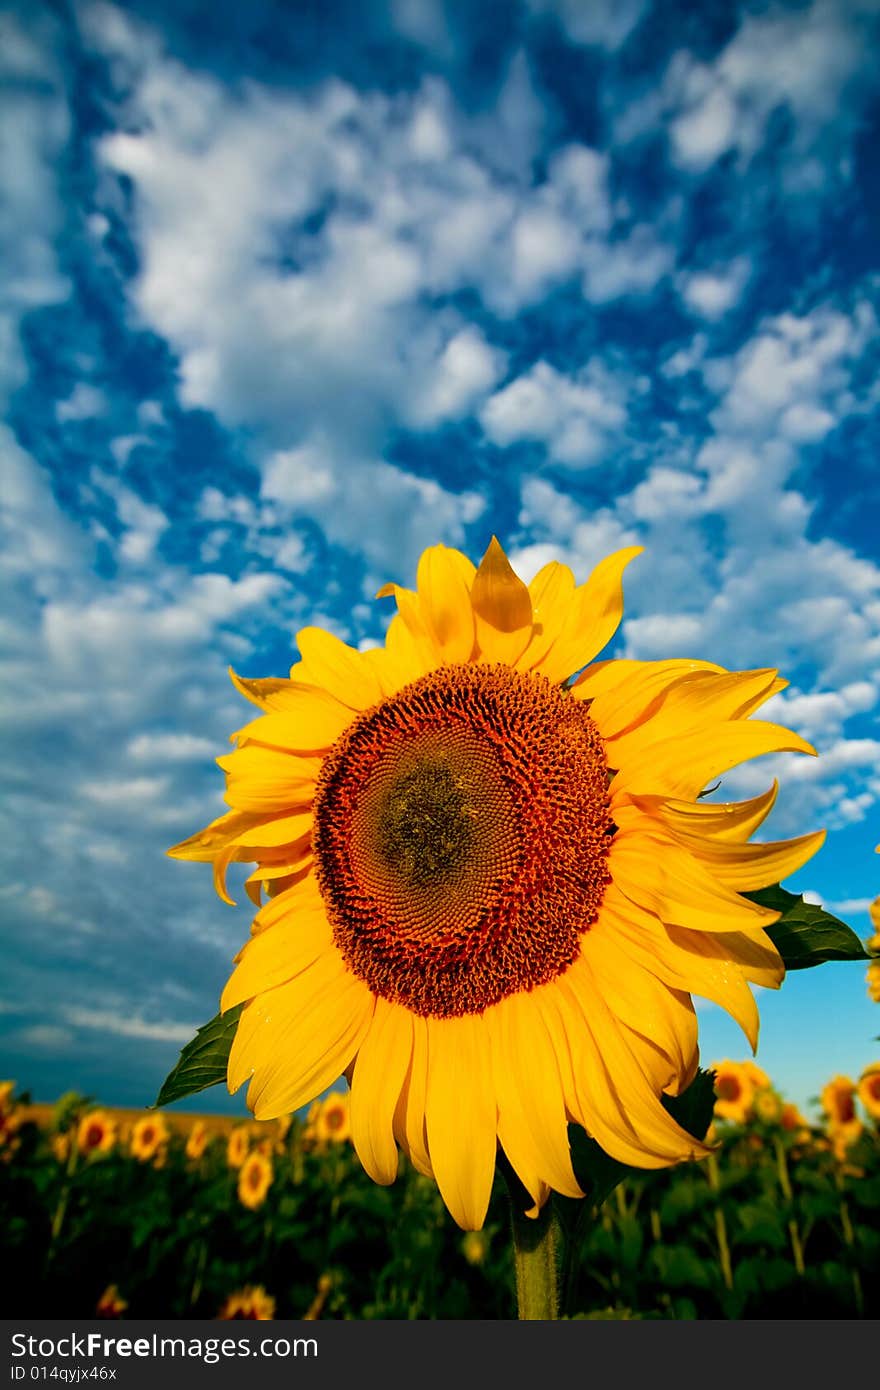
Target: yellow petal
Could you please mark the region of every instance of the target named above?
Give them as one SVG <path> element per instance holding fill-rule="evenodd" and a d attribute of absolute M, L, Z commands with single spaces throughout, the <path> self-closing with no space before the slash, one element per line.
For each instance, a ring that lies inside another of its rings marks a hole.
<path fill-rule="evenodd" d="M 397 616 L 407 631 L 410 644 L 418 663 L 421 673 L 434 669 L 441 663 L 442 654 L 423 609 L 420 598 L 416 593 L 396 585 L 387 585 L 377 594 L 379 598 L 393 593 L 397 603 L 398 611 Z"/>
<path fill-rule="evenodd" d="M 557 990 L 545 992 L 541 1004 L 560 1052 L 569 1047 L 571 1083 L 576 1091 L 573 1107 L 573 1117 L 611 1157 L 636 1168 L 662 1168 L 669 1160 L 669 1144 L 653 1144 L 653 1115 L 648 1134 L 640 1134 L 615 1087 L 599 1047 L 587 1021 L 585 991 L 574 987 L 570 969 L 557 982 Z M 641 1086 L 648 1090 L 649 1084 L 645 1076 L 641 1076 Z M 554 1012 L 558 1022 L 551 1023 Z M 654 1150 L 662 1148 L 662 1155 Z"/>
<path fill-rule="evenodd" d="M 717 933 L 714 939 L 720 950 L 734 960 L 748 980 L 765 988 L 777 989 L 785 975 L 785 967 L 778 950 L 766 934 L 731 933 Z M 680 933 L 677 929 L 671 933 L 676 940 L 680 939 Z"/>
<path fill-rule="evenodd" d="M 610 641 L 618 627 L 623 613 L 623 598 L 622 579 L 624 569 L 644 548 L 639 546 L 623 549 L 601 561 L 584 584 L 577 589 L 568 625 L 536 668 L 555 684 L 564 681 L 587 665 Z"/>
<path fill-rule="evenodd" d="M 773 669 L 742 672 L 698 672 L 671 683 L 644 720 L 628 731 L 610 739 L 606 750 L 610 766 L 621 767 L 633 761 L 643 749 L 662 739 L 674 737 L 726 721 L 742 718 L 745 710 L 753 708 L 769 697 L 776 678 Z"/>
<path fill-rule="evenodd" d="M 633 1128 L 637 1159 L 621 1157 L 622 1162 L 635 1161 L 638 1167 L 654 1167 L 706 1154 L 705 1146 L 682 1129 L 663 1107 L 637 1057 L 622 1035 L 614 1017 L 601 996 L 601 986 L 582 957 L 561 977 L 560 984 L 569 988 L 583 1013 L 599 1059 L 622 1114 Z M 618 1121 L 615 1125 L 607 1103 L 603 1102 L 601 1111 L 606 1138 L 596 1137 L 614 1158 L 631 1148 Z M 586 1080 L 594 1101 L 598 1087 L 593 1085 L 594 1072 Z"/>
<path fill-rule="evenodd" d="M 380 684 L 385 697 L 392 696 L 405 686 L 420 678 L 425 672 L 418 646 L 398 614 L 392 618 L 386 636 L 386 646 L 369 649 L 364 654 L 365 659 L 372 668 Z"/>
<path fill-rule="evenodd" d="M 276 923 L 271 930 L 265 930 L 250 938 L 237 957 L 238 962 L 222 994 L 220 1006 L 222 1012 L 286 982 L 301 973 L 332 948 L 332 932 L 326 917 L 317 912 L 295 918 L 288 917 Z"/>
<path fill-rule="evenodd" d="M 241 848 L 260 849 L 269 851 L 283 847 L 296 845 L 299 851 L 306 849 L 310 843 L 314 817 L 311 808 L 286 816 L 276 817 L 251 828 L 240 835 L 236 841 L 236 847 Z M 258 855 L 251 855 L 250 858 L 257 859 Z"/>
<path fill-rule="evenodd" d="M 738 891 L 752 890 L 780 882 L 799 868 L 816 853 L 825 841 L 826 832 L 822 830 L 785 841 L 739 845 L 720 842 L 694 835 L 676 837 L 682 845 L 710 870 L 718 882 Z"/>
<path fill-rule="evenodd" d="M 324 904 L 314 874 L 307 874 L 302 876 L 292 885 L 279 892 L 268 903 L 263 906 L 251 925 L 251 934 L 255 935 L 273 926 L 287 917 L 318 912 L 323 914 L 325 910 Z"/>
<path fill-rule="evenodd" d="M 530 993 L 512 994 L 484 1015 L 491 1036 L 494 1084 L 498 1100 L 499 1130 L 507 1157 L 533 1197 L 538 1198 L 533 1186 L 534 1176 L 566 1196 L 583 1197 L 571 1166 L 562 1082 L 553 1044 L 539 1008 Z"/>
<path fill-rule="evenodd" d="M 553 560 L 541 569 L 528 586 L 532 609 L 532 634 L 525 650 L 515 665 L 521 670 L 530 670 L 537 666 L 564 629 L 570 619 L 570 608 L 574 601 L 575 587 L 574 577 L 569 567 Z"/>
<path fill-rule="evenodd" d="M 668 797 L 693 800 L 714 778 L 747 760 L 764 754 L 788 751 L 815 754 L 815 749 L 792 731 L 765 721 L 733 721 L 673 738 L 666 738 L 643 748 L 635 758 L 620 769 L 611 784 L 612 813 L 617 799 L 623 795 L 648 795 L 660 793 Z"/>
<path fill-rule="evenodd" d="M 410 1064 L 413 1051 L 412 1015 L 405 1009 L 377 997 L 371 1026 L 358 1052 L 351 1081 L 351 1118 L 352 1140 L 361 1162 L 372 1179 L 385 1186 L 395 1180 L 398 1168 L 398 1153 L 393 1134 L 393 1118 Z"/>
<path fill-rule="evenodd" d="M 354 1058 L 370 1024 L 375 1000 L 367 988 L 346 970 L 337 952 L 332 949 L 290 981 L 258 996 L 243 1008 L 229 1060 L 229 1090 L 234 1090 L 251 1074 L 247 1100 L 257 1119 L 269 1119 L 293 1112 L 336 1081 Z"/>
<path fill-rule="evenodd" d="M 474 618 L 470 599 L 467 572 L 460 563 L 467 558 L 441 544 L 425 549 L 419 561 L 417 575 L 417 588 L 423 616 L 444 659 L 451 663 L 461 663 L 469 660 L 474 644 Z"/>
<path fill-rule="evenodd" d="M 251 813 L 251 825 L 245 829 L 253 828 L 260 817 L 264 819 L 273 813 L 288 812 L 295 806 L 305 805 L 312 801 L 321 765 L 320 759 L 301 758 L 281 750 L 250 743 L 215 761 L 227 775 L 226 800 L 238 810 Z"/>
<path fill-rule="evenodd" d="M 427 1020 L 428 1042 L 428 1068 L 425 1114 L 427 1139 L 432 1167 L 443 1199 L 457 1224 L 465 1230 L 480 1229 L 484 1223 L 495 1170 L 497 1113 L 492 1084 L 489 1041 L 481 1015 L 466 1015 L 459 1017 Z"/>
<path fill-rule="evenodd" d="M 673 687 L 690 675 L 703 671 L 722 670 L 707 663 L 687 660 L 653 661 L 635 661 L 623 659 L 587 668 L 571 688 L 574 698 L 592 700 L 589 713 L 605 739 L 615 738 L 634 725 L 641 725 Z"/>
<path fill-rule="evenodd" d="M 260 822 L 261 818 L 257 815 L 235 811 L 229 811 L 196 834 L 167 850 L 166 854 L 170 857 L 197 862 L 212 862 L 219 852 L 236 840 L 237 836 Z"/>
<path fill-rule="evenodd" d="M 247 699 L 265 712 L 280 712 L 295 706 L 300 694 L 300 685 L 286 678 L 271 678 L 249 679 L 240 676 L 230 667 L 228 673 L 236 689 Z"/>
<path fill-rule="evenodd" d="M 428 1067 L 428 1036 L 426 1019 L 417 1015 L 411 1015 L 412 1039 L 412 1054 L 393 1119 L 393 1132 L 396 1140 L 407 1154 L 416 1171 L 426 1177 L 433 1178 L 433 1169 L 428 1151 L 425 1121 L 425 1107 Z"/>
<path fill-rule="evenodd" d="M 628 899 L 652 912 L 668 924 L 709 931 L 760 929 L 778 920 L 779 913 L 759 906 L 718 884 L 690 853 L 670 840 L 651 837 L 635 832 L 621 832 L 613 838 L 608 855 L 608 867 L 615 885 Z"/>
<path fill-rule="evenodd" d="M 625 937 L 608 929 L 603 908 L 603 917 L 582 937 L 582 954 L 586 958 L 606 1002 L 619 1021 L 634 1032 L 653 1042 L 665 1056 L 669 1070 L 657 1083 L 657 1090 L 679 1090 L 680 1083 L 692 1075 L 696 1061 L 697 1032 L 695 1015 L 688 992 L 663 985 L 655 974 L 643 969 L 635 952 L 628 951 Z"/>
<path fill-rule="evenodd" d="M 353 710 L 362 711 L 380 702 L 383 693 L 375 672 L 362 654 L 341 641 L 338 637 L 318 627 L 310 626 L 297 631 L 296 642 L 303 659 L 291 669 L 292 679 L 326 689 L 342 704 Z"/>
<path fill-rule="evenodd" d="M 603 903 L 600 925 L 614 931 L 638 965 L 657 976 L 665 985 L 702 997 L 723 1007 L 743 1030 L 753 1050 L 757 1047 L 759 1018 L 757 1006 L 733 952 L 719 947 L 719 935 L 666 927 L 656 916 L 637 907 L 610 885 Z M 741 934 L 743 939 L 754 940 L 754 936 Z"/>
<path fill-rule="evenodd" d="M 296 706 L 282 712 L 263 715 L 238 731 L 237 737 L 240 743 L 252 741 L 262 745 L 302 752 L 328 749 L 353 721 L 352 710 L 343 705 L 332 696 L 317 688 L 302 685 L 298 687 Z"/>
<path fill-rule="evenodd" d="M 483 660 L 514 664 L 523 653 L 532 635 L 532 605 L 529 590 L 513 570 L 503 549 L 493 535 L 474 577 L 471 593 L 477 640 Z"/>
<path fill-rule="evenodd" d="M 676 834 L 704 836 L 727 843 L 745 843 L 764 821 L 775 803 L 778 792 L 778 782 L 774 779 L 768 791 L 748 800 L 730 803 L 714 803 L 706 801 L 683 801 L 672 798 L 645 796 L 632 796 L 633 807 L 650 815 L 657 815 L 666 826 Z M 623 827 L 623 819 L 619 823 Z"/>

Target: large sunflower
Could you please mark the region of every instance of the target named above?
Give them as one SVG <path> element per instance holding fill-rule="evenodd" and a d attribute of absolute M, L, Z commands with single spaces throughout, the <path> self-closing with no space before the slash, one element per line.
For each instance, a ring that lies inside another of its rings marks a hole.
<path fill-rule="evenodd" d="M 468 1230 L 484 1223 L 499 1143 L 538 1209 L 550 1192 L 582 1196 L 571 1163 L 566 1124 L 578 1122 L 616 1159 L 644 1168 L 665 1166 L 705 1152 L 660 1103 L 692 1080 L 699 1059 L 692 992 L 726 1007 L 756 1047 L 758 1014 L 749 983 L 779 986 L 783 962 L 764 930 L 779 915 L 740 895 L 784 878 L 820 847 L 823 832 L 772 845 L 746 843 L 774 804 L 777 788 L 739 804 L 701 801 L 706 785 L 746 758 L 784 750 L 815 752 L 800 736 L 749 716 L 784 684 L 773 669 L 736 672 L 695 660 L 593 662 L 622 619 L 622 573 L 641 548 L 624 549 L 603 561 L 579 588 L 567 566 L 551 562 L 526 586 L 494 537 L 478 569 L 458 550 L 432 546 L 419 561 L 416 591 L 386 585 L 398 604 L 382 648 L 359 652 L 314 626 L 296 634 L 301 657 L 287 679 L 232 679 L 260 713 L 236 734 L 236 751 L 218 760 L 227 777 L 228 813 L 170 852 L 177 857 L 212 862 L 220 895 L 231 861 L 256 863 L 246 888 L 259 910 L 220 1002 L 223 1010 L 244 1004 L 227 1066 L 230 1091 L 248 1081 L 248 1103 L 259 1120 L 302 1107 L 344 1073 L 350 1079 L 352 1140 L 367 1171 L 380 1184 L 394 1181 L 400 1145 L 418 1170 L 434 1176 L 455 1221 Z"/>

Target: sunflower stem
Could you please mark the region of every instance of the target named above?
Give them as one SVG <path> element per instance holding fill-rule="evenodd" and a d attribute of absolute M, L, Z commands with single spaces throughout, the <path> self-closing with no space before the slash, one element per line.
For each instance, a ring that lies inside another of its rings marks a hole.
<path fill-rule="evenodd" d="M 497 1168 L 504 1178 L 510 1203 L 517 1309 L 518 1320 L 558 1320 L 560 1316 L 560 1276 L 568 1277 L 570 1272 L 565 1258 L 566 1244 L 564 1228 L 552 1202 L 547 1201 L 536 1217 L 527 1216 L 525 1211 L 534 1210 L 534 1200 L 525 1189 L 503 1151 L 499 1146 Z"/>
<path fill-rule="evenodd" d="M 551 1203 L 547 1202 L 536 1218 L 528 1217 L 512 1201 L 511 1208 L 518 1316 L 518 1320 L 556 1320 L 559 1316 L 559 1286 L 561 1231 Z"/>

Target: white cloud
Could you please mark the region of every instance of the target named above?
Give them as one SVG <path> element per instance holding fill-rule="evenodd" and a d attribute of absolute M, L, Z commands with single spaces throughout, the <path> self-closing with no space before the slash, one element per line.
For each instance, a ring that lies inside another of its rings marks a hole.
<path fill-rule="evenodd" d="M 829 180 L 845 179 L 850 172 L 849 141 L 859 126 L 862 105 L 872 95 L 863 56 L 876 42 L 876 5 L 870 0 L 842 5 L 835 0 L 813 0 L 812 4 L 794 9 L 777 5 L 755 14 L 745 13 L 736 32 L 714 59 L 703 61 L 686 49 L 675 53 L 658 89 L 641 95 L 613 119 L 618 140 L 626 142 L 654 132 L 663 124 L 668 132 L 670 160 L 677 168 L 700 176 L 723 158 L 733 156 L 741 173 L 772 138 L 778 179 L 788 194 L 827 192 Z M 783 125 L 772 119 L 780 112 L 788 118 Z"/>
<path fill-rule="evenodd" d="M 195 1025 L 166 1022 L 150 1022 L 138 1017 L 114 1013 L 106 1010 L 95 1010 L 70 1007 L 64 1010 L 64 1021 L 74 1029 L 92 1030 L 118 1037 L 136 1039 L 140 1041 L 167 1042 L 184 1044 L 190 1041 L 195 1032 Z"/>
<path fill-rule="evenodd" d="M 589 0 L 589 4 L 581 0 L 527 0 L 529 8 L 537 15 L 552 14 L 556 16 L 568 38 L 575 44 L 597 46 L 609 51 L 615 51 L 623 45 L 642 17 L 646 8 L 645 0 Z"/>
<path fill-rule="evenodd" d="M 830 303 L 821 304 L 802 316 L 788 312 L 764 321 L 757 332 L 731 359 L 711 359 L 703 366 L 707 383 L 724 391 L 720 405 L 712 418 L 719 429 L 740 433 L 768 432 L 774 428 L 793 443 L 809 443 L 822 439 L 843 417 L 859 406 L 851 390 L 852 367 L 880 335 L 874 307 L 862 298 L 849 313 Z"/>
<path fill-rule="evenodd" d="M 438 357 L 433 373 L 428 378 L 421 396 L 417 397 L 406 412 L 410 421 L 416 426 L 429 427 L 470 414 L 491 389 L 503 373 L 506 356 L 492 348 L 478 329 L 470 326 L 459 331 L 449 338 Z"/>
<path fill-rule="evenodd" d="M 60 423 L 99 417 L 105 414 L 107 409 L 107 401 L 103 390 L 85 382 L 79 382 L 69 397 L 58 402 L 56 406 L 56 415 Z"/>
<path fill-rule="evenodd" d="M 68 291 L 67 280 L 60 271 L 53 243 L 62 223 L 62 210 L 57 187 L 58 164 L 69 132 L 69 115 L 60 72 L 53 58 L 58 31 L 50 12 L 36 8 L 30 14 L 0 14 L 0 78 L 4 87 L 0 104 L 4 136 L 3 198 L 0 202 L 0 260 L 4 266 L 0 290 L 0 400 L 4 399 L 24 380 L 25 368 L 19 340 L 19 318 L 30 309 L 62 300 Z"/>
<path fill-rule="evenodd" d="M 575 468 L 598 463 L 608 448 L 609 434 L 613 431 L 620 432 L 626 421 L 626 389 L 620 380 L 613 378 L 600 361 L 592 361 L 574 377 L 562 374 L 545 361 L 539 361 L 526 373 L 503 387 L 487 401 L 480 416 L 484 430 L 493 443 L 503 447 L 522 440 L 542 443 L 552 459 Z"/>
<path fill-rule="evenodd" d="M 126 751 L 134 760 L 158 764 L 206 761 L 216 756 L 216 746 L 210 740 L 183 732 L 175 732 L 160 734 L 139 734 L 130 740 Z"/>
<path fill-rule="evenodd" d="M 680 276 L 678 280 L 679 290 L 687 306 L 697 315 L 712 322 L 719 320 L 738 303 L 751 273 L 750 263 L 746 257 L 737 257 L 727 266 L 704 271 L 695 271 Z"/>

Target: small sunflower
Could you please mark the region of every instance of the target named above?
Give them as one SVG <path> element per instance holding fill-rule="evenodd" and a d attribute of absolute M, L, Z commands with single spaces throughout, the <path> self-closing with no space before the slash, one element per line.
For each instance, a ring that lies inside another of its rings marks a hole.
<path fill-rule="evenodd" d="M 840 1127 L 851 1123 L 857 1118 L 855 1105 L 856 1085 L 850 1078 L 839 1075 L 831 1079 L 822 1089 L 820 1101 L 830 1126 Z"/>
<path fill-rule="evenodd" d="M 835 1158 L 840 1162 L 844 1162 L 847 1158 L 850 1149 L 861 1137 L 864 1132 L 864 1125 L 857 1116 L 850 1120 L 842 1122 L 829 1121 L 828 1132 Z M 861 1171 L 855 1171 L 854 1175 L 861 1176 Z"/>
<path fill-rule="evenodd" d="M 120 1318 L 128 1306 L 127 1301 L 121 1297 L 117 1284 L 111 1284 L 104 1290 L 97 1303 L 94 1315 L 99 1318 Z"/>
<path fill-rule="evenodd" d="M 66 1164 L 70 1156 L 71 1146 L 71 1137 L 68 1132 L 53 1134 L 50 1139 L 50 1145 L 53 1155 L 58 1163 L 62 1165 Z"/>
<path fill-rule="evenodd" d="M 258 1149 L 248 1155 L 240 1168 L 237 1188 L 239 1200 L 248 1208 L 255 1209 L 263 1204 L 273 1180 L 273 1168 L 270 1157 Z"/>
<path fill-rule="evenodd" d="M 98 1109 L 87 1113 L 82 1117 L 77 1130 L 77 1147 L 80 1153 L 87 1156 L 99 1156 L 110 1152 L 115 1147 L 118 1137 L 116 1124 L 104 1110 Z"/>
<path fill-rule="evenodd" d="M 747 1077 L 755 1091 L 766 1090 L 772 1089 L 772 1083 L 767 1073 L 750 1059 L 746 1059 L 741 1065 Z"/>
<path fill-rule="evenodd" d="M 715 1075 L 715 1097 L 714 1113 L 717 1118 L 741 1124 L 745 1123 L 751 1112 L 754 1089 L 745 1064 L 728 1060 L 711 1064 Z"/>
<path fill-rule="evenodd" d="M 195 1162 L 201 1159 L 204 1154 L 210 1139 L 208 1128 L 203 1121 L 197 1120 L 192 1127 L 186 1140 L 185 1151 L 186 1157 L 191 1161 Z"/>
<path fill-rule="evenodd" d="M 875 1120 L 880 1120 L 880 1063 L 875 1063 L 866 1068 L 862 1074 L 858 1083 L 857 1090 L 858 1096 L 866 1112 Z"/>
<path fill-rule="evenodd" d="M 333 1092 L 325 1098 L 314 1120 L 314 1137 L 318 1143 L 334 1142 L 339 1143 L 347 1141 L 351 1138 L 350 1096 L 348 1092 Z"/>
<path fill-rule="evenodd" d="M 141 1117 L 133 1126 L 130 1141 L 130 1153 L 141 1162 L 160 1161 L 168 1144 L 170 1133 L 164 1117 L 158 1115 Z"/>
<path fill-rule="evenodd" d="M 808 1142 L 812 1138 L 808 1122 L 796 1104 L 792 1102 L 785 1102 L 782 1106 L 780 1121 L 782 1129 L 789 1133 L 793 1134 L 800 1143 Z"/>
<path fill-rule="evenodd" d="M 866 972 L 866 977 L 867 991 L 870 999 L 876 1003 L 880 1003 L 880 960 L 874 960 L 869 963 Z"/>
<path fill-rule="evenodd" d="M 229 1135 L 227 1143 L 227 1163 L 230 1168 L 241 1168 L 247 1157 L 250 1148 L 251 1136 L 248 1127 L 244 1125 L 234 1127 Z"/>
<path fill-rule="evenodd" d="M 229 1295 L 217 1315 L 217 1320 L 273 1320 L 275 1315 L 275 1299 L 267 1293 L 263 1286 L 246 1286 Z"/>
<path fill-rule="evenodd" d="M 766 1124 L 775 1124 L 781 1122 L 783 1106 L 781 1099 L 771 1087 L 763 1087 L 755 1091 L 752 1106 L 753 1115 Z"/>
<path fill-rule="evenodd" d="M 780 751 L 816 751 L 793 732 L 749 717 L 785 684 L 773 669 L 732 672 L 699 660 L 595 660 L 621 622 L 623 570 L 642 548 L 625 549 L 601 562 L 580 588 L 567 566 L 551 562 L 526 586 L 494 537 L 478 568 L 457 550 L 435 545 L 420 557 L 415 591 L 388 584 L 398 606 L 382 648 L 360 652 L 314 626 L 300 630 L 290 679 L 232 679 L 259 713 L 237 733 L 235 752 L 218 760 L 227 777 L 228 813 L 170 853 L 212 864 L 220 896 L 230 862 L 256 864 L 245 885 L 259 912 L 220 1001 L 223 1011 L 244 1004 L 227 1066 L 230 1092 L 248 1082 L 248 1103 L 259 1120 L 300 1108 L 344 1074 L 351 1080 L 351 1139 L 374 1180 L 393 1182 L 401 1147 L 419 1172 L 433 1176 L 455 1220 L 466 1230 L 483 1226 L 500 1144 L 538 1209 L 551 1191 L 582 1197 L 571 1163 L 566 1125 L 581 1124 L 613 1158 L 642 1168 L 662 1167 L 706 1153 L 660 1102 L 688 1085 L 699 1065 L 693 992 L 725 1006 L 755 1048 L 759 1016 L 749 983 L 778 987 L 785 969 L 766 930 L 780 915 L 741 895 L 787 877 L 817 851 L 823 831 L 782 843 L 747 843 L 773 806 L 778 786 L 747 802 L 719 805 L 702 799 L 708 784 L 747 758 Z"/>

